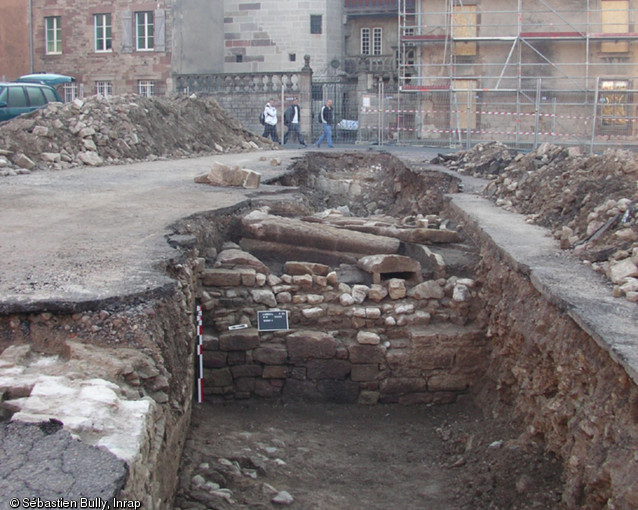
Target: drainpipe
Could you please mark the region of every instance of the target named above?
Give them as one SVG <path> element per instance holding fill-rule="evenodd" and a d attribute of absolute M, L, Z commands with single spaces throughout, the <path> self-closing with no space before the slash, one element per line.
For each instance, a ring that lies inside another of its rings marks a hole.
<path fill-rule="evenodd" d="M 33 50 L 34 52 L 33 45 L 34 45 L 33 38 L 33 6 L 32 4 L 33 0 L 29 0 L 28 7 L 29 40 L 29 72 L 32 73 L 34 72 L 34 57 Z"/>

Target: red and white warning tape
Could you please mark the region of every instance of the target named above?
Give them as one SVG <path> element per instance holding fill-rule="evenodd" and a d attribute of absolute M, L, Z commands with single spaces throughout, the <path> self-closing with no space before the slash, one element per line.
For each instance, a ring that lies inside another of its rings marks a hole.
<path fill-rule="evenodd" d="M 197 305 L 197 329 L 198 343 L 197 350 L 199 365 L 199 376 L 197 381 L 198 399 L 198 403 L 203 403 L 203 388 L 204 384 L 203 373 L 203 333 L 202 310 L 201 306 Z"/>
<path fill-rule="evenodd" d="M 476 111 L 475 114 L 486 115 L 501 115 L 508 116 L 531 117 L 535 116 L 562 119 L 590 120 L 592 116 L 564 115 L 560 115 L 553 113 L 519 112 L 500 111 Z M 378 110 L 380 109 L 361 108 L 359 113 L 366 114 L 375 114 L 382 113 L 401 114 L 410 113 L 422 115 L 427 114 L 467 114 L 467 109 L 449 110 L 430 110 L 392 109 Z"/>

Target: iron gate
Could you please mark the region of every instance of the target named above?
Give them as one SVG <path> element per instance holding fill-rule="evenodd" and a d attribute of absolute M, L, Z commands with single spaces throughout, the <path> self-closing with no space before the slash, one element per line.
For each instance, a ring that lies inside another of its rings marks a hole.
<path fill-rule="evenodd" d="M 322 128 L 318 120 L 318 116 L 321 108 L 329 98 L 333 100 L 333 138 L 335 143 L 348 144 L 355 144 L 358 139 L 358 107 L 357 88 L 356 84 L 339 82 L 313 82 L 312 89 L 312 142 L 316 141 L 322 133 Z"/>

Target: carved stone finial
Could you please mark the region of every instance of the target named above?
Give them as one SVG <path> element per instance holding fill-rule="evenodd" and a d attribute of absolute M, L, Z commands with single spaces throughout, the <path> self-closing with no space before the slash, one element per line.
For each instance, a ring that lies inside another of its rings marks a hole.
<path fill-rule="evenodd" d="M 304 54 L 304 60 L 305 64 L 302 70 L 307 72 L 312 70 L 310 67 L 310 55 L 306 54 L 305 56 Z"/>

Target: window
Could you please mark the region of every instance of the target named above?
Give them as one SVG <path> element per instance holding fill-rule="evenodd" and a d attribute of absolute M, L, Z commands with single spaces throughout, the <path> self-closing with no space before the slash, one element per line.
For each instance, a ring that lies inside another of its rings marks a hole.
<path fill-rule="evenodd" d="M 26 90 L 29 101 L 30 106 L 42 106 L 47 103 L 47 102 L 44 96 L 43 91 L 40 87 L 32 87 L 26 86 Z"/>
<path fill-rule="evenodd" d="M 629 33 L 629 9 L 628 0 L 606 0 L 601 3 L 601 17 L 602 33 Z M 601 43 L 601 51 L 605 53 L 624 53 L 629 51 L 629 41 L 608 42 L 606 41 Z"/>
<path fill-rule="evenodd" d="M 99 94 L 106 97 L 111 96 L 113 92 L 112 89 L 112 82 L 110 81 L 96 81 L 95 84 L 96 94 Z"/>
<path fill-rule="evenodd" d="M 12 107 L 27 107 L 27 98 L 23 87 L 8 87 L 8 104 Z"/>
<path fill-rule="evenodd" d="M 42 93 L 43 92 L 47 102 L 57 102 L 59 101 L 55 94 L 53 90 L 46 88 L 41 89 Z"/>
<path fill-rule="evenodd" d="M 98 52 L 106 52 L 112 50 L 112 35 L 111 16 L 110 12 L 105 14 L 98 14 L 94 15 L 94 29 L 95 51 Z"/>
<path fill-rule="evenodd" d="M 154 48 L 154 35 L 153 12 L 151 11 L 135 12 L 136 34 L 136 49 L 140 51 L 151 50 Z"/>
<path fill-rule="evenodd" d="M 628 80 L 601 80 L 599 94 L 600 110 L 600 114 L 602 126 L 607 127 L 623 128 L 628 127 Z"/>
<path fill-rule="evenodd" d="M 150 80 L 138 80 L 138 93 L 143 96 L 148 97 L 152 97 L 154 94 L 154 81 Z"/>
<path fill-rule="evenodd" d="M 373 49 L 372 55 L 382 55 L 382 28 L 373 28 L 373 44 L 372 51 Z"/>
<path fill-rule="evenodd" d="M 370 28 L 362 28 L 361 31 L 361 54 L 364 55 L 369 55 L 370 53 Z"/>
<path fill-rule="evenodd" d="M 310 33 L 313 34 L 321 34 L 322 32 L 322 15 L 310 15 Z"/>
<path fill-rule="evenodd" d="M 454 7 L 452 18 L 453 38 L 473 38 L 477 37 L 477 5 L 461 5 Z M 477 52 L 477 46 L 475 41 L 455 41 L 453 47 L 453 53 L 458 56 L 475 56 Z"/>
<path fill-rule="evenodd" d="M 294 53 L 289 53 L 289 61 L 291 62 L 295 62 L 296 60 L 296 54 Z"/>
<path fill-rule="evenodd" d="M 73 101 L 74 99 L 78 97 L 78 88 L 77 83 L 74 82 L 70 83 L 65 83 L 63 86 L 63 99 L 65 103 Z"/>
<path fill-rule="evenodd" d="M 243 55 L 241 54 L 236 54 L 235 57 L 235 62 L 238 63 L 242 63 L 243 61 Z"/>
<path fill-rule="evenodd" d="M 61 16 L 53 16 L 51 17 L 45 17 L 45 40 L 46 54 L 62 54 L 62 47 Z"/>

